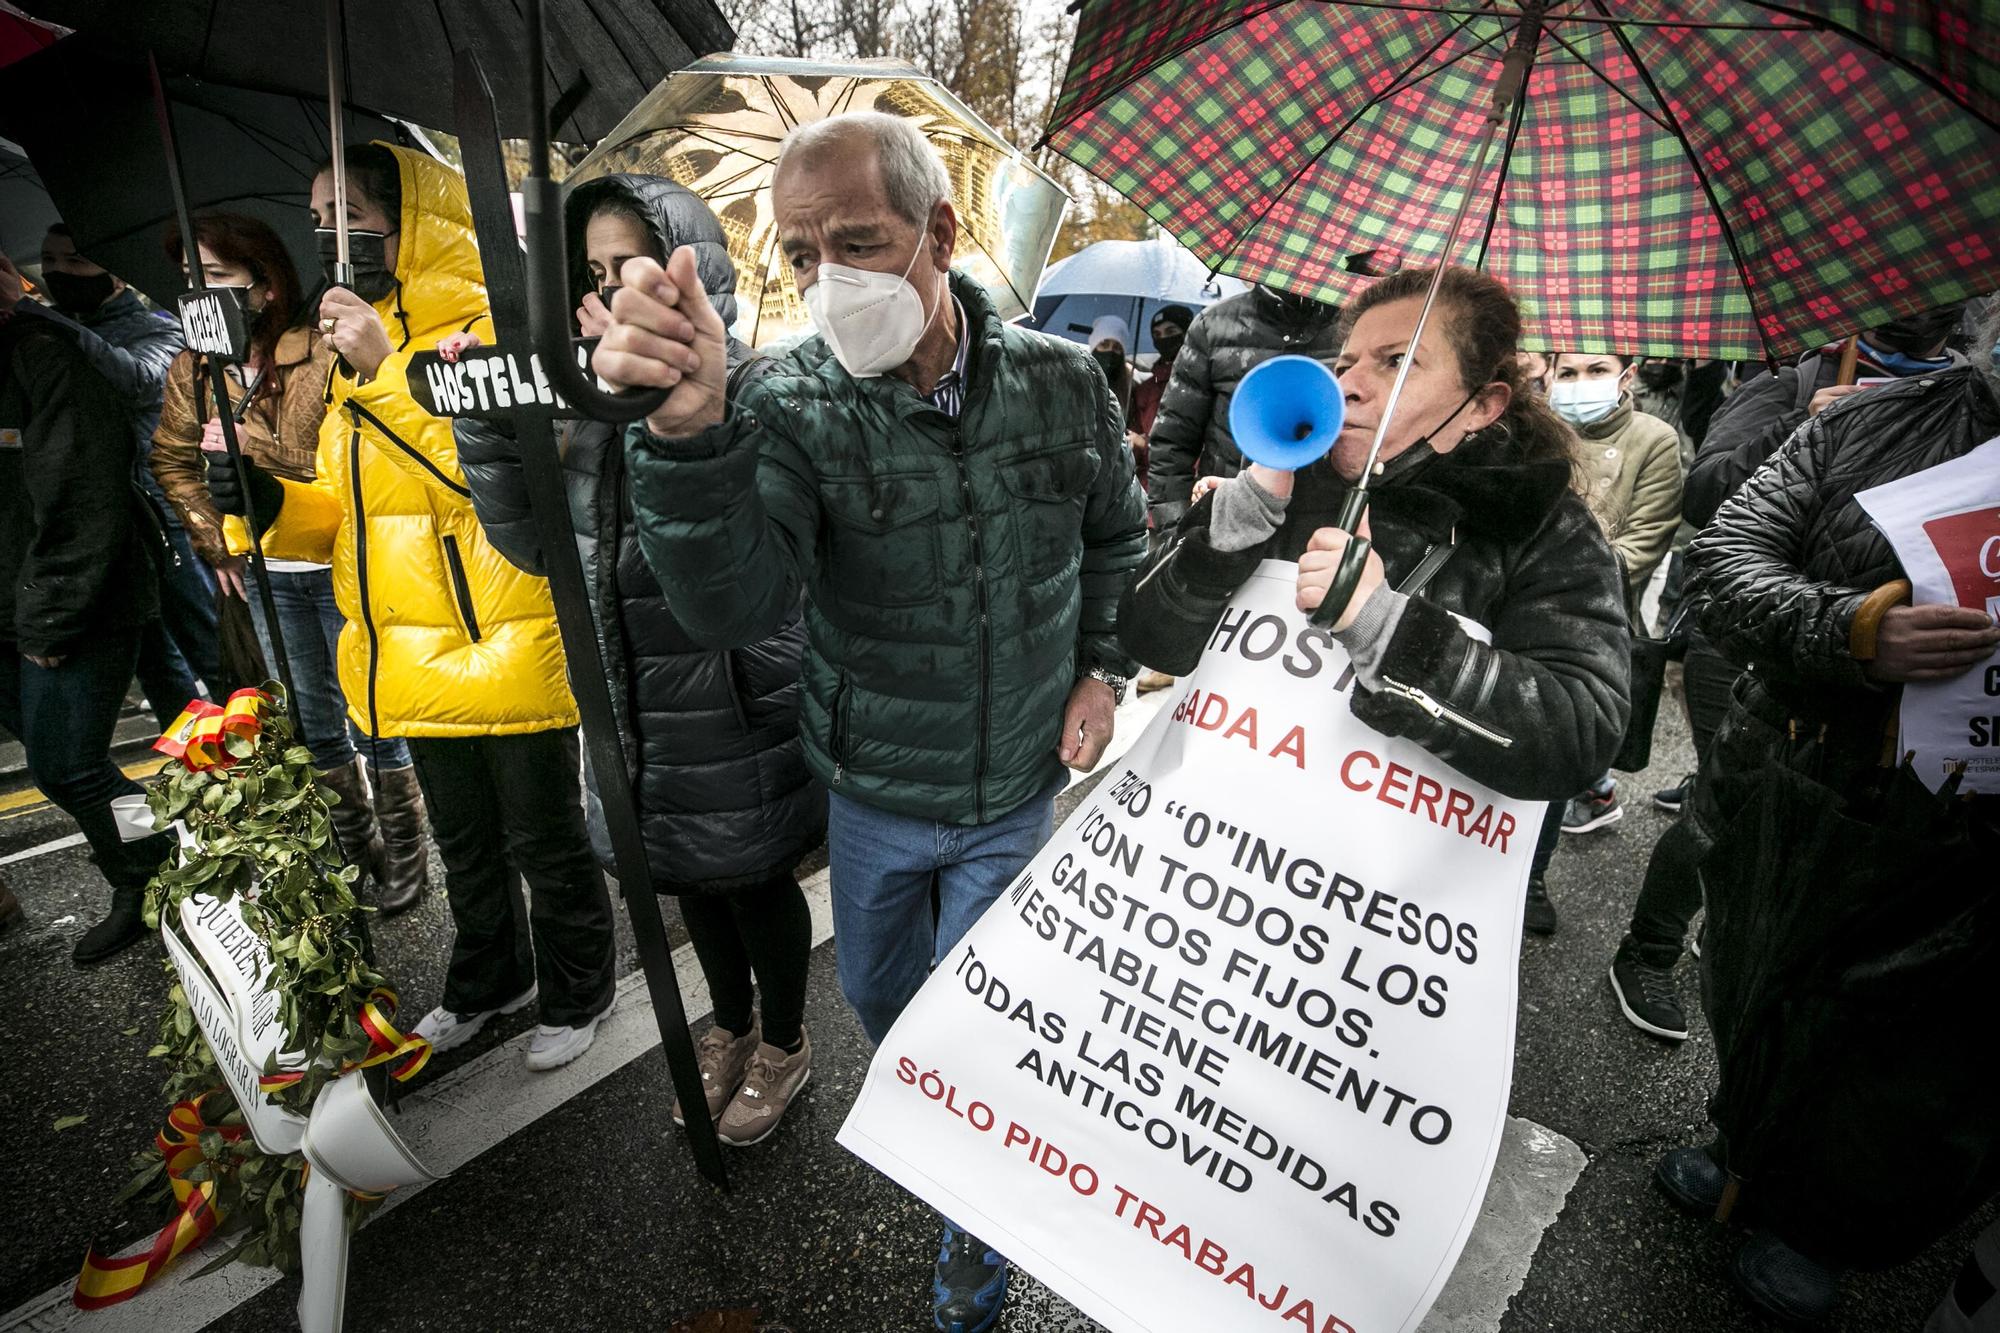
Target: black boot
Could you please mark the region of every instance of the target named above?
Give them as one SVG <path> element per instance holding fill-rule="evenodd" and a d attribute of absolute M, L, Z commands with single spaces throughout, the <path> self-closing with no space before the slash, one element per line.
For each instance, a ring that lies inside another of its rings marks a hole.
<path fill-rule="evenodd" d="M 113 888 L 111 909 L 107 916 L 84 934 L 74 947 L 73 962 L 80 966 L 91 965 L 107 960 L 147 935 L 143 919 L 143 887 Z"/>
<path fill-rule="evenodd" d="M 1544 879 L 1539 876 L 1533 876 L 1528 884 L 1524 913 L 1524 929 L 1530 933 L 1546 936 L 1555 934 L 1558 923 L 1557 914 Z"/>
<path fill-rule="evenodd" d="M 0 877 L 0 933 L 20 924 L 24 919 L 25 914 L 18 899 L 4 879 Z"/>
<path fill-rule="evenodd" d="M 1656 1165 L 1654 1176 L 1657 1186 L 1680 1208 L 1696 1216 L 1713 1217 L 1720 1206 L 1728 1183 L 1728 1174 L 1717 1162 L 1714 1151 L 1708 1147 L 1684 1147 L 1668 1151 Z"/>
<path fill-rule="evenodd" d="M 413 766 L 374 770 L 376 814 L 386 852 L 386 870 L 379 905 L 382 916 L 394 915 L 415 905 L 429 892 L 427 845 L 424 836 L 424 806 Z"/>
<path fill-rule="evenodd" d="M 1732 1270 L 1740 1289 L 1756 1306 L 1782 1321 L 1802 1328 L 1820 1324 L 1831 1312 L 1838 1295 L 1836 1273 L 1792 1248 L 1769 1232 L 1755 1232 L 1736 1254 Z"/>

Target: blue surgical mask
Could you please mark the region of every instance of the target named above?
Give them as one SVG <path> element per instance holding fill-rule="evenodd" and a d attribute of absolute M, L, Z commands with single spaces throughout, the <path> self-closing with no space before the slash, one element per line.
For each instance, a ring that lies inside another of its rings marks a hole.
<path fill-rule="evenodd" d="M 1557 381 L 1548 390 L 1548 402 L 1552 409 L 1573 425 L 1591 425 L 1604 419 L 1617 410 L 1622 394 L 1618 377 Z"/>
<path fill-rule="evenodd" d="M 1911 376 L 1942 371 L 1951 368 L 1951 357 L 1927 358 L 1914 357 L 1899 351 L 1879 349 L 1865 338 L 1858 338 L 1861 354 L 1874 364 L 1899 376 Z"/>

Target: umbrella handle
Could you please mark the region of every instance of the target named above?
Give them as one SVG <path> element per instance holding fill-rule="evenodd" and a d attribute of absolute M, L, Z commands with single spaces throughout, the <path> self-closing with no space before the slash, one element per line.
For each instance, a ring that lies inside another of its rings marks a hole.
<path fill-rule="evenodd" d="M 1908 580 L 1899 579 L 1884 584 L 1869 593 L 1857 608 L 1850 625 L 1849 638 L 1850 654 L 1858 661 L 1872 661 L 1877 655 L 1879 632 L 1882 621 L 1888 611 L 1896 606 L 1909 604 L 1912 594 L 1912 583 Z"/>
<path fill-rule="evenodd" d="M 1368 505 L 1369 496 L 1365 486 L 1356 486 L 1343 501 L 1336 526 L 1349 534 L 1350 538 L 1324 599 L 1311 615 L 1311 623 L 1317 626 L 1330 627 L 1337 623 L 1348 607 L 1363 575 L 1372 546 L 1369 538 L 1359 535 L 1357 530 Z"/>
<path fill-rule="evenodd" d="M 666 401 L 668 390 L 652 389 L 614 393 L 606 391 L 576 365 L 571 342 L 566 238 L 564 232 L 560 184 L 545 177 L 530 176 L 520 184 L 527 235 L 525 262 L 530 341 L 552 386 L 576 411 L 589 418 L 614 423 L 631 422 L 654 413 Z"/>

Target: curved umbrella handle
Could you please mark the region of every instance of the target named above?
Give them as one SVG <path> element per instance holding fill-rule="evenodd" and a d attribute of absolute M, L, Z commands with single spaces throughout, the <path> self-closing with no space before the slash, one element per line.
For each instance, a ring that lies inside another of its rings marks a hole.
<path fill-rule="evenodd" d="M 635 421 L 657 411 L 669 394 L 661 389 L 607 393 L 575 363 L 571 343 L 566 241 L 559 183 L 544 177 L 531 176 L 520 183 L 527 236 L 525 265 L 530 341 L 553 388 L 575 410 L 588 418 L 615 423 Z"/>
<path fill-rule="evenodd" d="M 1342 504 L 1336 525 L 1351 536 L 1334 577 L 1321 604 L 1312 613 L 1310 620 L 1316 626 L 1330 627 L 1337 623 L 1351 601 L 1365 570 L 1372 544 L 1369 538 L 1359 535 L 1357 530 L 1366 511 L 1369 497 L 1367 487 L 1362 484 L 1349 491 Z"/>
<path fill-rule="evenodd" d="M 1369 538 L 1353 536 L 1343 553 L 1341 561 L 1324 599 L 1311 616 L 1312 623 L 1318 626 L 1331 627 L 1336 624 L 1349 605 L 1364 571 L 1371 546 Z"/>

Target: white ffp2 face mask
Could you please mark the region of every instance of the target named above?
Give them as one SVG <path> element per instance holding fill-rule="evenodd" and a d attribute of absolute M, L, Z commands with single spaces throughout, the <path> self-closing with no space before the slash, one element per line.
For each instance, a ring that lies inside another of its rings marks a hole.
<path fill-rule="evenodd" d="M 919 293 L 907 279 L 926 249 L 923 235 L 902 276 L 829 263 L 819 264 L 817 280 L 802 295 L 814 328 L 827 343 L 843 369 L 856 378 L 877 377 L 907 363 L 929 325 Z"/>
<path fill-rule="evenodd" d="M 1577 425 L 1593 424 L 1609 416 L 1618 407 L 1622 394 L 1619 377 L 1557 381 L 1549 388 L 1548 399 L 1550 407 L 1566 420 Z"/>

